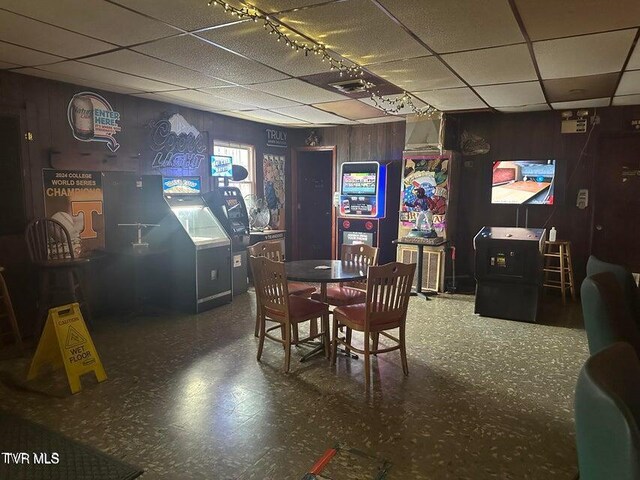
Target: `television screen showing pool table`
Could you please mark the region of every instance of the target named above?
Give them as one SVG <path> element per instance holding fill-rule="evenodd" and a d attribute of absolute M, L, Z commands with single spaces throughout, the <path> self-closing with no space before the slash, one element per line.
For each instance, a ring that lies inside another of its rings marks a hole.
<path fill-rule="evenodd" d="M 543 205 L 554 205 L 554 199 L 556 164 L 556 160 L 503 160 L 505 161 L 493 161 L 492 172 L 491 204 L 531 205 L 536 204 Z"/>

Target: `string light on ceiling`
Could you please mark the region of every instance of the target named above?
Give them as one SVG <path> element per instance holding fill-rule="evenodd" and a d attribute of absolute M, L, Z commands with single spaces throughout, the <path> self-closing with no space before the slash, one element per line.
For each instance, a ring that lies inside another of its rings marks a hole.
<path fill-rule="evenodd" d="M 330 71 L 337 70 L 341 77 L 346 75 L 352 78 L 364 76 L 364 71 L 362 67 L 352 62 L 347 62 L 327 52 L 326 46 L 311 40 L 305 42 L 292 38 L 287 27 L 279 23 L 275 19 L 253 7 L 245 7 L 237 8 L 222 0 L 208 0 L 208 6 L 219 6 L 231 15 L 243 20 L 250 20 L 254 22 L 262 22 L 264 28 L 270 35 L 274 35 L 276 40 L 295 51 L 302 53 L 306 56 L 310 54 L 320 56 L 322 61 L 328 63 Z M 375 89 L 375 85 L 369 82 L 364 82 L 365 88 L 370 95 L 377 108 L 390 115 L 396 114 L 408 107 L 415 114 L 419 116 L 429 116 L 438 111 L 430 104 L 423 108 L 419 108 L 414 104 L 410 95 L 405 91 L 400 97 L 391 99 L 383 97 Z"/>

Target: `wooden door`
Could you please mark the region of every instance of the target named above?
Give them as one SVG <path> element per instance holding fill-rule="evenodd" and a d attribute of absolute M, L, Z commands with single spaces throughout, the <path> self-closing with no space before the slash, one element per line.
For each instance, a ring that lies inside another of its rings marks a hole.
<path fill-rule="evenodd" d="M 296 210 L 292 234 L 294 245 L 294 255 L 296 259 L 328 259 L 332 258 L 333 229 L 334 225 L 332 198 L 333 194 L 334 174 L 334 156 L 332 150 L 313 151 L 305 150 L 297 152 L 294 177 L 295 187 L 294 209 Z"/>
<path fill-rule="evenodd" d="M 605 261 L 618 264 L 625 265 L 635 272 L 640 272 L 640 134 L 604 138 L 600 141 L 600 149 L 594 176 L 594 211 L 592 237 L 592 254 Z"/>

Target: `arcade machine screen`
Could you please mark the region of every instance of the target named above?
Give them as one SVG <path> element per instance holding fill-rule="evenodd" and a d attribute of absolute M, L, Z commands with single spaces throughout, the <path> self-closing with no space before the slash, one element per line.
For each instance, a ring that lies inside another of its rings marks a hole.
<path fill-rule="evenodd" d="M 201 181 L 200 177 L 163 177 L 162 181 L 163 195 L 199 195 L 201 192 Z"/>
<path fill-rule="evenodd" d="M 556 164 L 556 160 L 514 160 L 510 161 L 493 161 L 491 200 L 492 204 L 533 205 L 531 204 L 554 205 L 554 199 Z"/>
<path fill-rule="evenodd" d="M 211 177 L 222 177 L 231 178 L 233 175 L 233 162 L 231 156 L 215 155 L 211 155 Z"/>
<path fill-rule="evenodd" d="M 376 195 L 377 179 L 377 172 L 343 172 L 342 183 L 342 195 Z"/>

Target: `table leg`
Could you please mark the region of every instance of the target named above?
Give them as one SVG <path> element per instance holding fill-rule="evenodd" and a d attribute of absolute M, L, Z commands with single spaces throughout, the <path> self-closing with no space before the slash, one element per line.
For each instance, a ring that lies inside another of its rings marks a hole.
<path fill-rule="evenodd" d="M 313 349 L 301 357 L 300 362 L 303 362 L 319 353 L 324 351 L 324 345 L 321 341 L 318 345 L 316 342 L 311 343 L 314 347 Z M 321 283 L 320 290 L 322 302 L 326 302 L 327 298 L 327 283 Z M 310 323 L 310 335 L 312 336 L 318 333 L 317 319 L 313 319 Z"/>

